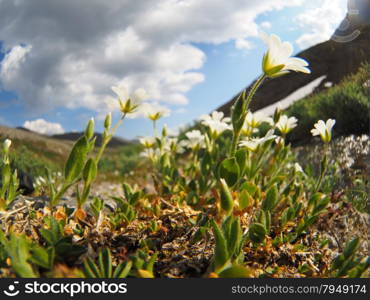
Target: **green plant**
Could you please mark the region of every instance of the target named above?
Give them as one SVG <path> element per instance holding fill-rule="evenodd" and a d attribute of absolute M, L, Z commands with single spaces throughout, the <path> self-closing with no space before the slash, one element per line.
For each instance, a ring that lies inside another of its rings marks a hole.
<path fill-rule="evenodd" d="M 115 267 L 112 266 L 112 258 L 110 250 L 106 248 L 100 250 L 98 257 L 98 265 L 89 257 L 86 258 L 83 264 L 84 268 L 84 273 L 86 278 L 126 278 L 131 270 L 132 265 L 131 261 L 124 262 L 119 264 Z"/>
<path fill-rule="evenodd" d="M 65 224 L 62 222 L 58 222 L 54 217 L 48 217 L 45 221 L 49 229 L 44 228 L 40 229 L 40 233 L 43 238 L 44 239 L 49 250 L 47 251 L 54 251 L 56 260 L 62 261 L 66 259 L 70 259 L 74 257 L 77 257 L 82 254 L 86 251 L 86 247 L 82 246 L 83 245 L 74 244 L 72 240 L 72 236 L 64 236 L 63 232 L 63 228 Z"/>
<path fill-rule="evenodd" d="M 227 216 L 223 221 L 220 228 L 213 219 L 211 223 L 215 240 L 215 252 L 213 260 L 213 271 L 222 277 L 233 277 L 233 273 L 238 274 L 243 270 L 244 274 L 250 274 L 247 268 L 242 266 L 244 256 L 242 248 L 247 236 L 243 236 L 240 219 L 232 216 Z"/>
<path fill-rule="evenodd" d="M 132 260 L 133 265 L 132 275 L 139 278 L 153 278 L 155 277 L 153 272 L 154 264 L 157 259 L 158 255 L 159 254 L 155 253 L 151 256 L 146 252 L 140 250 L 134 255 L 130 256 L 131 261 Z"/>
<path fill-rule="evenodd" d="M 17 175 L 17 169 L 12 172 L 10 164 L 9 150 L 11 143 L 10 139 L 6 139 L 3 144 L 3 156 L 2 160 L 3 164 L 1 170 L 1 177 L 0 200 L 0 212 L 4 210 L 14 201 L 15 197 L 19 194 L 18 189 L 19 185 L 19 181 Z"/>
<path fill-rule="evenodd" d="M 332 262 L 331 270 L 334 277 L 345 277 L 356 278 L 361 277 L 364 273 L 370 266 L 370 257 L 364 258 L 356 258 L 356 252 L 360 245 L 360 240 L 357 236 L 347 244 L 344 249 L 342 254 L 338 255 Z"/>

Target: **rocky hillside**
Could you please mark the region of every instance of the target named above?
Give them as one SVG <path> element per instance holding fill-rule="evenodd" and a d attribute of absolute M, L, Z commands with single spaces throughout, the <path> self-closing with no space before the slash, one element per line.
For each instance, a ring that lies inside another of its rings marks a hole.
<path fill-rule="evenodd" d="M 256 93 L 255 97 L 250 106 L 251 110 L 255 111 L 277 102 L 285 98 L 300 88 L 305 86 L 321 76 L 327 76 L 313 91 L 313 93 L 323 90 L 326 84 L 334 85 L 350 74 L 355 73 L 364 61 L 368 61 L 369 45 L 369 29 L 368 25 L 369 15 L 369 1 L 356 1 L 356 7 L 351 7 L 354 1 L 349 1 L 349 12 L 346 19 L 342 22 L 330 40 L 311 47 L 295 55 L 307 60 L 310 64 L 311 74 L 293 73 L 278 78 L 266 80 Z M 217 109 L 229 115 L 232 105 L 239 94 Z M 360 13 L 354 9 L 360 9 Z"/>
<path fill-rule="evenodd" d="M 53 135 L 52 134 L 51 138 L 59 140 L 74 141 L 78 140 L 77 139 L 83 135 L 83 132 L 68 132 L 68 133 Z M 108 147 L 119 147 L 127 145 L 131 143 L 132 142 L 118 137 L 113 137 L 111 141 L 109 142 Z M 100 146 L 102 142 L 102 134 L 98 133 L 95 133 L 96 139 L 96 146 Z"/>

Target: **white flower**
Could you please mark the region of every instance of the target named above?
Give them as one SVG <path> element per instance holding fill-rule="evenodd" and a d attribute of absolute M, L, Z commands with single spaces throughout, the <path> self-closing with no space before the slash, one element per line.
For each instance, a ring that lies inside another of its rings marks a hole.
<path fill-rule="evenodd" d="M 245 123 L 246 124 L 253 128 L 257 128 L 262 122 L 269 122 L 267 117 L 261 112 L 257 112 L 253 113 L 250 111 L 248 111 L 246 116 Z"/>
<path fill-rule="evenodd" d="M 222 112 L 213 111 L 211 115 L 202 115 L 200 118 L 202 124 L 210 128 L 212 135 L 218 136 L 219 135 L 226 130 L 230 130 L 233 128 L 227 123 L 230 122 L 230 118 L 226 117 L 224 119 L 224 113 Z"/>
<path fill-rule="evenodd" d="M 155 145 L 156 141 L 157 140 L 153 137 L 143 137 L 139 139 L 140 143 L 146 148 L 151 148 Z"/>
<path fill-rule="evenodd" d="M 204 148 L 205 146 L 205 136 L 198 130 L 193 130 L 186 133 L 187 140 L 182 140 L 180 143 L 181 146 L 193 149 L 196 148 Z"/>
<path fill-rule="evenodd" d="M 160 105 L 156 103 L 145 104 L 144 109 L 143 109 L 147 115 L 148 118 L 152 121 L 156 121 L 161 118 L 164 117 L 166 117 L 170 115 L 170 110 L 166 107 Z"/>
<path fill-rule="evenodd" d="M 138 89 L 133 92 L 135 93 L 129 94 L 127 87 L 123 85 L 119 85 L 121 86 L 111 86 L 112 90 L 116 93 L 119 99 L 120 109 L 122 113 L 131 113 L 135 111 L 137 107 L 141 104 L 142 101 L 147 100 L 148 96 L 145 90 L 141 88 Z"/>
<path fill-rule="evenodd" d="M 267 132 L 267 134 L 262 138 L 251 138 L 240 142 L 239 145 L 241 147 L 245 147 L 249 150 L 253 152 L 254 152 L 257 150 L 258 146 L 263 144 L 269 140 L 277 138 L 275 137 L 277 136 L 273 134 L 274 132 L 274 130 L 272 129 Z"/>
<path fill-rule="evenodd" d="M 296 57 L 291 57 L 293 50 L 293 46 L 288 42 L 282 42 L 280 38 L 277 35 L 273 34 L 271 36 L 262 36 L 268 46 L 268 50 L 265 54 L 263 58 L 262 68 L 265 75 L 271 77 L 275 77 L 283 75 L 289 73 L 289 71 L 293 71 L 306 73 L 310 73 L 310 71 L 307 67 L 309 63 L 303 59 Z"/>
<path fill-rule="evenodd" d="M 279 120 L 276 124 L 276 126 L 282 134 L 286 134 L 290 132 L 291 130 L 297 126 L 297 121 L 298 121 L 295 117 L 291 117 L 289 118 L 285 115 L 281 115 L 283 116 L 280 116 Z"/>
<path fill-rule="evenodd" d="M 179 143 L 177 138 L 167 138 L 166 140 L 165 138 L 163 149 L 164 151 L 174 153 L 178 153 L 180 154 L 184 152 L 185 151 L 182 145 Z"/>
<path fill-rule="evenodd" d="M 331 133 L 332 129 L 335 124 L 336 121 L 333 119 L 328 119 L 325 124 L 324 120 L 320 120 L 316 123 L 314 125 L 315 128 L 311 130 L 312 135 L 315 136 L 320 135 L 322 140 L 326 143 L 330 142 L 332 134 Z"/>
<path fill-rule="evenodd" d="M 158 149 L 146 148 L 142 153 L 141 151 L 140 156 L 143 157 L 148 158 L 154 161 L 157 158 L 161 155 L 160 150 Z"/>
<path fill-rule="evenodd" d="M 250 136 L 253 134 L 258 132 L 259 130 L 256 128 L 254 128 L 249 125 L 245 122 L 242 128 L 241 132 L 243 135 Z"/>
<path fill-rule="evenodd" d="M 3 143 L 3 148 L 4 152 L 8 152 L 12 142 L 10 139 L 5 139 L 5 141 Z"/>
<path fill-rule="evenodd" d="M 296 173 L 304 173 L 303 169 L 302 168 L 299 163 L 295 163 L 294 165 L 294 169 Z"/>

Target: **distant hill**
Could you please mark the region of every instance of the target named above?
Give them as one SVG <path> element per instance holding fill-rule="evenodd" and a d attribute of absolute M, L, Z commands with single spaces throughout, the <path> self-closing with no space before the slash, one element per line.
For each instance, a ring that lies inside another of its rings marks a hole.
<path fill-rule="evenodd" d="M 68 133 L 52 135 L 51 138 L 59 140 L 74 141 L 75 141 L 81 137 L 84 133 L 82 132 L 68 132 Z M 110 142 L 109 141 L 108 147 L 112 147 L 112 148 L 124 146 L 129 144 L 133 142 L 117 137 L 113 137 Z M 102 142 L 102 134 L 100 133 L 95 133 L 96 138 L 96 142 L 95 144 L 96 146 L 100 146 Z"/>
<path fill-rule="evenodd" d="M 349 14 L 333 35 L 332 39 L 309 48 L 295 55 L 307 60 L 310 64 L 311 74 L 293 73 L 280 77 L 266 80 L 258 90 L 250 106 L 251 111 L 256 111 L 280 101 L 299 89 L 307 85 L 322 76 L 327 76 L 311 93 L 315 93 L 326 89 L 326 84 L 336 85 L 347 76 L 356 72 L 363 62 L 367 62 L 369 58 L 369 7 L 363 8 L 360 14 L 354 15 Z M 240 92 L 229 101 L 217 109 L 228 115 L 234 102 L 240 94 Z M 353 40 L 345 42 L 337 37 L 357 37 Z M 348 19 L 350 26 L 346 30 L 342 30 L 345 26 Z M 249 90 L 253 83 L 246 88 Z M 366 4 L 368 0 L 362 2 Z M 352 5 L 350 0 L 349 5 Z"/>

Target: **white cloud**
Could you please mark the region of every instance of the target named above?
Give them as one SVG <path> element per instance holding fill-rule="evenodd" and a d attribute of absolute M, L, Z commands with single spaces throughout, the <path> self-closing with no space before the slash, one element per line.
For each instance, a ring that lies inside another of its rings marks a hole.
<path fill-rule="evenodd" d="M 8 53 L 1 66 L 0 75 L 0 83 L 4 89 L 16 92 L 20 99 L 28 105 L 29 111 L 39 113 L 61 106 L 72 109 L 81 107 L 91 109 L 101 115 L 116 108 L 116 100 L 110 90 L 110 86 L 124 83 L 131 89 L 142 87 L 146 89 L 154 102 L 176 105 L 185 105 L 189 102 L 186 93 L 205 79 L 200 71 L 206 60 L 206 55 L 193 43 L 207 43 L 218 44 L 230 41 L 236 41 L 236 47 L 247 48 L 251 46 L 247 39 L 257 35 L 258 27 L 255 20 L 259 14 L 289 6 L 302 4 L 304 0 L 236 0 L 232 1 L 216 0 L 156 0 L 134 1 L 113 0 L 107 1 L 98 0 L 80 1 L 73 0 L 53 1 L 36 0 L 30 1 L 20 0 L 18 1 L 0 1 L 0 33 L 3 51 Z"/>
<path fill-rule="evenodd" d="M 40 118 L 32 121 L 25 121 L 23 125 L 23 127 L 32 131 L 37 132 L 41 134 L 51 135 L 54 134 L 60 134 L 64 133 L 64 130 L 61 124 L 57 123 L 49 122 L 45 120 Z"/>
<path fill-rule="evenodd" d="M 266 21 L 265 21 L 261 23 L 260 26 L 265 29 L 269 29 L 273 26 L 272 25 L 270 22 Z"/>
<path fill-rule="evenodd" d="M 235 42 L 235 47 L 238 49 L 245 50 L 249 50 L 253 48 L 253 43 L 252 43 L 246 39 L 237 39 Z"/>
<path fill-rule="evenodd" d="M 296 40 L 297 45 L 302 49 L 307 48 L 318 43 L 323 42 L 329 39 L 346 15 L 347 9 L 347 0 L 315 0 L 310 3 L 313 7 L 298 15 L 295 19 L 296 23 L 306 32 Z"/>

